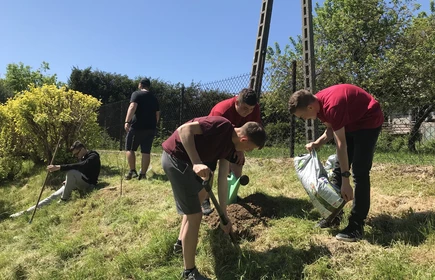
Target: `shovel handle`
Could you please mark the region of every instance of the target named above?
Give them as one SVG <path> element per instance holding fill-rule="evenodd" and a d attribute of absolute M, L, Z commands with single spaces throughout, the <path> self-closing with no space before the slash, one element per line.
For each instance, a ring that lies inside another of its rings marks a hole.
<path fill-rule="evenodd" d="M 329 223 L 341 212 L 344 207 L 346 203 L 346 201 L 343 201 L 343 203 L 329 215 L 326 219 L 327 223 Z"/>
<path fill-rule="evenodd" d="M 229 221 L 228 221 L 221 208 L 213 192 L 209 183 L 209 180 L 203 180 L 202 184 L 207 192 L 215 207 L 218 213 L 221 222 L 224 226 L 228 224 Z M 237 240 L 234 234 L 234 232 L 230 231 L 229 235 L 233 244 L 239 252 L 241 250 L 237 242 Z M 209 178 L 213 178 L 212 177 L 211 174 Z"/>

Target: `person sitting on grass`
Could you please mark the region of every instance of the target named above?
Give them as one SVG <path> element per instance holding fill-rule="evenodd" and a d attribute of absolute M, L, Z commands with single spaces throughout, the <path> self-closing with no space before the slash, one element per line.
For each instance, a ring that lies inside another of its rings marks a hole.
<path fill-rule="evenodd" d="M 97 183 L 101 167 L 100 157 L 97 151 L 87 150 L 84 144 L 79 141 L 75 141 L 70 149 L 74 157 L 79 159 L 79 163 L 56 165 L 48 165 L 46 169 L 50 172 L 59 171 L 57 170 L 67 171 L 65 180 L 62 185 L 62 187 L 48 197 L 38 203 L 37 207 L 41 207 L 50 203 L 51 201 L 60 197 L 59 202 L 65 202 L 69 199 L 73 190 L 78 190 L 83 195 L 92 191 Z M 32 212 L 36 206 L 32 206 L 26 210 L 11 215 L 12 218 L 17 217 L 25 213 Z"/>
<path fill-rule="evenodd" d="M 266 138 L 265 129 L 257 122 L 248 122 L 240 128 L 234 128 L 231 122 L 220 116 L 207 116 L 194 119 L 182 125 L 163 143 L 162 164 L 163 169 L 171 183 L 178 213 L 183 215 L 180 231 L 180 238 L 174 246 L 174 250 L 181 249 L 183 254 L 184 264 L 184 270 L 183 275 L 184 279 L 208 279 L 199 273 L 195 265 L 195 256 L 198 239 L 199 229 L 202 217 L 201 204 L 207 194 L 201 181 L 211 178 L 211 170 L 203 162 L 213 162 L 219 160 L 218 188 L 219 202 L 223 212 L 229 222 L 226 226 L 220 225 L 226 234 L 232 230 L 232 225 L 227 214 L 227 200 L 228 194 L 227 177 L 229 170 L 229 158 L 236 151 L 250 151 L 264 146 Z"/>
<path fill-rule="evenodd" d="M 370 206 L 370 173 L 377 140 L 381 130 L 384 119 L 380 104 L 376 101 L 374 97 L 361 88 L 348 84 L 340 84 L 323 89 L 315 95 L 306 90 L 300 90 L 291 95 L 289 102 L 290 113 L 305 120 L 319 118 L 327 128 L 323 135 L 314 141 L 306 145 L 307 150 L 317 149 L 330 140 L 334 138 L 337 149 L 337 156 L 339 164 L 334 170 L 337 186 L 341 188 L 341 193 L 344 200 L 349 201 L 353 199 L 353 205 L 348 225 L 335 236 L 339 240 L 353 242 L 363 237 L 364 229 L 364 221 L 368 214 Z M 352 168 L 353 181 L 355 185 L 355 195 L 350 183 L 350 168 Z M 320 227 L 327 227 L 332 226 L 321 222 Z M 339 219 L 335 222 L 340 223 Z"/>

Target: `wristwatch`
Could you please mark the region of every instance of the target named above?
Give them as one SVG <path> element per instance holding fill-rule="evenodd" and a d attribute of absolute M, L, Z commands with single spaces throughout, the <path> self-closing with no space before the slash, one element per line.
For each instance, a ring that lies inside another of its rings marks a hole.
<path fill-rule="evenodd" d="M 342 177 L 349 178 L 351 174 L 349 171 L 344 171 L 346 172 L 342 172 L 341 175 Z"/>

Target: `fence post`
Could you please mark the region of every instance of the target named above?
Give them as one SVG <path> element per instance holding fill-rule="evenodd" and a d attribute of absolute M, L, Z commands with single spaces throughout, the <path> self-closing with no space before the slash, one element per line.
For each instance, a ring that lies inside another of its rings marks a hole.
<path fill-rule="evenodd" d="M 120 142 L 119 150 L 122 151 L 122 142 L 123 136 L 124 124 L 125 116 L 123 116 L 123 103 L 121 100 L 120 105 L 120 119 L 119 117 L 120 123 L 120 127 L 119 144 Z"/>
<path fill-rule="evenodd" d="M 296 123 L 294 114 L 291 114 L 290 129 L 290 158 L 293 158 L 294 156 L 295 144 L 295 127 Z M 293 93 L 296 92 L 296 74 L 297 64 L 295 60 L 293 61 L 292 62 L 292 91 Z"/>
<path fill-rule="evenodd" d="M 181 89 L 181 91 L 180 92 L 181 96 L 179 112 L 179 126 L 183 124 L 183 113 L 184 103 L 184 99 L 185 87 L 183 83 Z"/>

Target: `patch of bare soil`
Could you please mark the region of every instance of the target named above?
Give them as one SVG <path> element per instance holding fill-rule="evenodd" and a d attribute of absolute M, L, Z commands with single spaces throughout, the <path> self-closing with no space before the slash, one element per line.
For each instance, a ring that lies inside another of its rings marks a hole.
<path fill-rule="evenodd" d="M 261 233 L 262 227 L 267 226 L 267 222 L 277 214 L 277 205 L 263 194 L 259 193 L 255 193 L 238 201 L 237 203 L 228 205 L 227 210 L 228 215 L 233 224 L 233 231 L 237 237 L 251 241 L 255 240 L 257 236 Z M 212 229 L 219 227 L 219 217 L 216 209 L 212 214 L 203 217 L 203 221 L 207 223 Z"/>

